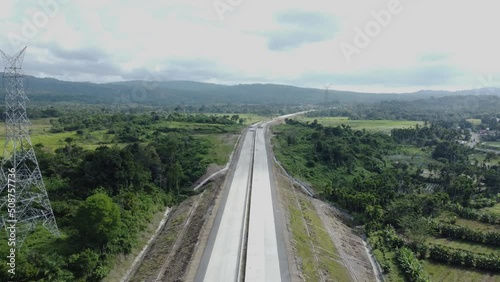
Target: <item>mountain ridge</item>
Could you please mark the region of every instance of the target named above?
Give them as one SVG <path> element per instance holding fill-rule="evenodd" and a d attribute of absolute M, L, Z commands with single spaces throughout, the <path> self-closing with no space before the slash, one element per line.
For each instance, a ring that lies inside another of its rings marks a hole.
<path fill-rule="evenodd" d="M 311 104 L 352 103 L 366 102 L 371 103 L 386 100 L 412 100 L 455 95 L 472 95 L 483 94 L 500 96 L 500 88 L 486 88 L 456 91 L 434 90 L 424 90 L 408 93 L 369 93 L 335 90 L 329 90 L 325 102 L 325 90 L 280 84 L 265 83 L 229 85 L 182 80 L 170 81 L 153 81 L 137 80 L 103 83 L 65 81 L 52 78 L 43 78 L 27 75 L 27 95 L 34 103 L 73 103 L 96 104 L 107 104 L 112 103 L 123 104 L 161 105 L 184 104 L 225 104 L 229 103 L 238 104 Z M 3 86 L 3 73 L 0 73 L 0 81 Z"/>

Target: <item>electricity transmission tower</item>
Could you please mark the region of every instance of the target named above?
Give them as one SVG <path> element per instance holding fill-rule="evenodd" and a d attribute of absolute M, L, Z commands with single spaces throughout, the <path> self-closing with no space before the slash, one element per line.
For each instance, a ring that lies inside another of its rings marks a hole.
<path fill-rule="evenodd" d="M 15 225 L 15 247 L 20 248 L 27 235 L 35 229 L 36 225 L 40 223 L 54 235 L 59 236 L 59 232 L 35 154 L 29 134 L 29 127 L 30 123 L 26 111 L 26 102 L 29 100 L 25 93 L 24 86 L 26 79 L 21 69 L 26 47 L 13 56 L 9 56 L 0 50 L 2 56 L 5 63 L 5 67 L 3 75 L 3 84 L 5 92 L 5 121 L 6 135 L 3 156 L 0 165 L 0 209 L 1 213 L 0 228 L 6 228 Z"/>
<path fill-rule="evenodd" d="M 322 104 L 326 107 L 328 107 L 328 94 L 329 88 L 334 84 L 332 83 L 331 83 L 327 85 L 324 85 L 325 93 L 324 100 L 324 104 Z"/>

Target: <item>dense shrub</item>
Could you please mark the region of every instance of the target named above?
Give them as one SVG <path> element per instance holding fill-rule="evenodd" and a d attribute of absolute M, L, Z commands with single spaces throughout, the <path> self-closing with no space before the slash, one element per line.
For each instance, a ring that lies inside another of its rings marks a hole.
<path fill-rule="evenodd" d="M 397 257 L 397 261 L 399 266 L 402 270 L 408 280 L 414 282 L 421 282 L 430 281 L 428 275 L 424 273 L 422 265 L 418 260 L 410 249 L 404 247 L 398 250 Z"/>
<path fill-rule="evenodd" d="M 492 254 L 488 255 L 475 253 L 469 251 L 457 249 L 454 249 L 438 245 L 430 245 L 429 248 L 429 259 L 439 262 L 453 265 L 457 266 L 461 266 L 475 268 L 483 270 L 489 271 L 500 272 L 500 257 L 496 256 Z"/>
<path fill-rule="evenodd" d="M 496 199 L 482 198 L 478 198 L 480 199 L 471 200 L 468 205 L 471 208 L 478 209 L 488 207 L 492 207 L 497 203 Z"/>
<path fill-rule="evenodd" d="M 493 224 L 500 224 L 500 216 L 493 214 L 489 213 L 481 212 L 475 209 L 463 207 L 463 206 L 457 203 L 453 203 L 455 204 L 451 204 L 447 205 L 447 209 L 455 213 L 460 217 L 467 219 L 480 221 L 484 223 Z"/>
<path fill-rule="evenodd" d="M 110 240 L 114 239 L 119 231 L 121 226 L 120 211 L 119 207 L 115 204 L 109 196 L 103 193 L 96 193 L 86 199 L 84 203 L 79 208 L 77 214 L 78 222 L 76 226 L 79 232 L 80 239 L 86 244 L 93 247 L 100 248 L 107 244 Z"/>
<path fill-rule="evenodd" d="M 476 230 L 471 229 L 467 227 L 450 224 L 443 223 L 439 223 L 435 225 L 436 231 L 443 237 L 450 237 L 467 241 L 491 245 L 492 246 L 500 246 L 500 234 L 495 232 L 484 232 Z"/>

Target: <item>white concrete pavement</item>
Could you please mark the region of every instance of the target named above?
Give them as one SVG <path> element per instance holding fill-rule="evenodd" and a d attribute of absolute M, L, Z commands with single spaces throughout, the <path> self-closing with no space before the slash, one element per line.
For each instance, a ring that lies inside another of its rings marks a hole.
<path fill-rule="evenodd" d="M 255 125 L 249 129 L 242 139 L 243 144 L 232 176 L 228 180 L 225 195 L 222 200 L 196 275 L 195 281 L 224 282 L 243 281 L 262 281 L 277 282 L 290 280 L 290 274 L 284 239 L 284 216 L 278 206 L 276 190 L 274 188 L 274 177 L 267 137 L 268 125 L 280 119 L 290 117 L 297 114 L 282 116 L 262 124 Z M 245 249 L 245 230 L 248 229 L 246 244 Z M 249 202 L 248 215 L 246 213 L 248 200 Z M 248 191 L 250 191 L 250 199 L 248 199 Z M 244 277 L 240 276 L 244 270 Z"/>
<path fill-rule="evenodd" d="M 280 259 L 278 251 L 278 244 L 272 190 L 269 163 L 268 151 L 266 147 L 266 136 L 267 124 L 257 129 L 256 134 L 251 196 L 250 203 L 250 212 L 249 217 L 245 277 L 245 281 L 282 281 L 282 271 L 280 268 Z"/>
<path fill-rule="evenodd" d="M 233 178 L 230 184 L 229 189 L 225 203 L 221 203 L 218 216 L 220 217 L 217 223 L 217 218 L 212 228 L 207 245 L 202 258 L 196 277 L 196 281 L 218 282 L 229 281 L 237 281 L 240 268 L 240 260 L 242 249 L 242 242 L 245 219 L 245 214 L 247 198 L 247 193 L 250 182 L 251 168 L 253 154 L 254 130 L 248 130 L 244 137 L 241 152 L 237 161 Z"/>

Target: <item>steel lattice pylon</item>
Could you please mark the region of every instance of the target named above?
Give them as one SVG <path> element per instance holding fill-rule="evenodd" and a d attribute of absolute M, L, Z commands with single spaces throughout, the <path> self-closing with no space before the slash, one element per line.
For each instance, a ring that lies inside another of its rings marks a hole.
<path fill-rule="evenodd" d="M 0 210 L 2 214 L 0 222 L 0 228 L 6 228 L 13 215 L 7 213 L 8 199 L 8 190 L 14 186 L 8 186 L 9 180 L 9 169 L 15 168 L 15 182 L 10 181 L 15 187 L 15 203 L 16 247 L 20 248 L 27 235 L 34 230 L 37 224 L 41 222 L 52 234 L 59 236 L 59 232 L 35 154 L 29 134 L 29 127 L 30 123 L 26 111 L 26 102 L 29 100 L 24 90 L 25 76 L 21 69 L 26 47 L 13 56 L 9 56 L 0 50 L 2 56 L 6 65 L 3 74 L 3 81 L 5 92 L 5 101 L 6 113 L 5 117 L 6 135 L 3 156 L 0 169 Z"/>

